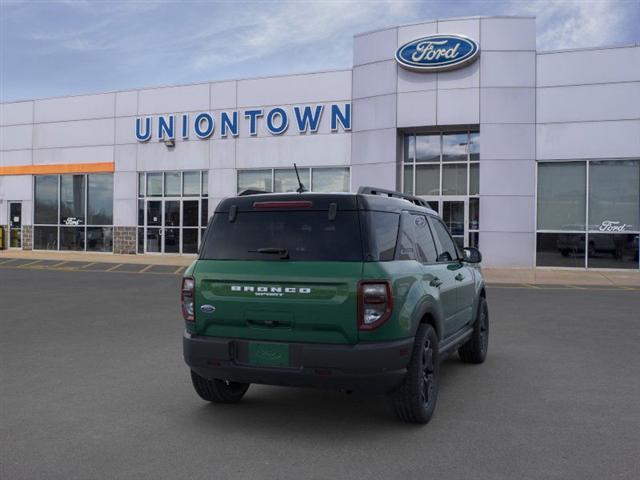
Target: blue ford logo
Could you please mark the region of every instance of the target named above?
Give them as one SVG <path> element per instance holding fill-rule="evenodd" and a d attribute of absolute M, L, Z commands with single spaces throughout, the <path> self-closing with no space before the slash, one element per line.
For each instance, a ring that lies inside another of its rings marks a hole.
<path fill-rule="evenodd" d="M 396 61 L 404 68 L 415 71 L 429 72 L 444 71 L 462 67 L 474 61 L 479 55 L 479 45 L 473 40 L 462 35 L 444 34 L 436 34 L 416 39 L 403 45 L 396 51 Z"/>

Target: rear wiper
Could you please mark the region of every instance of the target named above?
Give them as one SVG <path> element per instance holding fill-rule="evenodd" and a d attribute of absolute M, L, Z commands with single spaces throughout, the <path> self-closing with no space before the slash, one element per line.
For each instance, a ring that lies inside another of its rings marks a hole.
<path fill-rule="evenodd" d="M 289 259 L 289 253 L 287 249 L 283 248 L 271 247 L 267 247 L 269 248 L 261 248 L 254 250 L 249 250 L 250 253 L 274 254 L 279 254 L 281 259 Z"/>

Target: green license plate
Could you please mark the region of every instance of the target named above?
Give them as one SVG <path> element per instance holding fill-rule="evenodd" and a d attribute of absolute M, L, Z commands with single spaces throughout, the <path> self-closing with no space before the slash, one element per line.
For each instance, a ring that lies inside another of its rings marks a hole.
<path fill-rule="evenodd" d="M 253 365 L 266 366 L 289 367 L 289 344 L 261 343 L 249 342 L 249 355 L 248 362 Z"/>

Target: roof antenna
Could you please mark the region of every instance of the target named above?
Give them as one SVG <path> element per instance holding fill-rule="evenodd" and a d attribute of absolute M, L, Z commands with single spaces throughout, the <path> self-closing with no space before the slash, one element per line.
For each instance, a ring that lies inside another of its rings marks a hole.
<path fill-rule="evenodd" d="M 294 163 L 294 167 L 297 178 L 299 185 L 298 189 L 295 191 L 298 193 L 302 193 L 307 191 L 300 179 L 300 178 L 296 163 Z"/>

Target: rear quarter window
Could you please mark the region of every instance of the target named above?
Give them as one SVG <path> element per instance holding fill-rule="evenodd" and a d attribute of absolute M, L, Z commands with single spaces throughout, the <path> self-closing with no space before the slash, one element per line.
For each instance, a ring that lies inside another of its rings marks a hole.
<path fill-rule="evenodd" d="M 369 250 L 366 260 L 373 261 L 391 261 L 394 259 L 398 234 L 400 214 L 389 212 L 365 211 L 363 214 L 368 230 L 367 234 Z"/>

